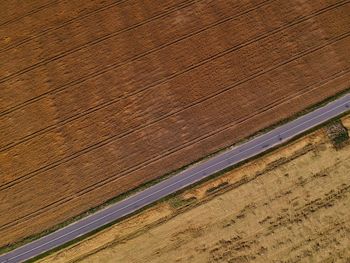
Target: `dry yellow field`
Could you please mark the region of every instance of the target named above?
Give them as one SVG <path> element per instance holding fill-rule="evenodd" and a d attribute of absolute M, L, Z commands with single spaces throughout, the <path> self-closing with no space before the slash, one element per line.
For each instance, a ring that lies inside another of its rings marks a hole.
<path fill-rule="evenodd" d="M 42 262 L 123 262 L 127 263 L 156 262 L 211 262 L 281 262 L 350 262 L 350 144 L 339 150 L 334 150 L 323 128 L 267 155 L 174 197 L 70 247 L 45 258 Z M 350 130 L 350 115 L 342 119 L 344 126 Z"/>

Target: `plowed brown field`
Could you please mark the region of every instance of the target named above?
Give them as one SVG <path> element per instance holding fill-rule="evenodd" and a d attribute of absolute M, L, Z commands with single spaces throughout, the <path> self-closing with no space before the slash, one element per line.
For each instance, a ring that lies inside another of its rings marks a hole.
<path fill-rule="evenodd" d="M 244 138 L 349 87 L 350 73 L 350 1 L 328 0 L 307 1 L 265 0 L 216 1 L 206 0 L 191 0 L 57 1 L 35 1 L 17 8 L 14 0 L 4 2 L 5 11 L 0 11 L 0 190 L 0 246 L 46 229 L 145 182 L 163 175 Z"/>

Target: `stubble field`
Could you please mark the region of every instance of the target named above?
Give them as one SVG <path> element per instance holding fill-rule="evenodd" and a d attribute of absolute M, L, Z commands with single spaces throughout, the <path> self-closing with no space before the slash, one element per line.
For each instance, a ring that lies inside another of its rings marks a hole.
<path fill-rule="evenodd" d="M 47 1 L 34 1 L 16 9 L 12 0 L 4 4 L 10 11 L 0 15 L 0 60 L 3 65 L 0 69 L 0 247 L 39 232 L 100 204 L 143 183 L 161 176 L 231 144 L 348 88 L 350 60 L 349 45 L 350 1 L 286 1 L 282 0 L 258 1 L 178 1 L 70 1 L 51 4 Z"/>

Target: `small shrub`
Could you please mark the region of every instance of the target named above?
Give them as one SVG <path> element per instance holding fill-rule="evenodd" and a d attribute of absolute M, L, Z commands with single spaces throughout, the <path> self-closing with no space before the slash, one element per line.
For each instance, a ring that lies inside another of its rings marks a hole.
<path fill-rule="evenodd" d="M 349 135 L 347 129 L 342 125 L 341 121 L 336 121 L 326 126 L 326 131 L 328 136 L 333 144 L 337 149 L 342 147 L 346 141 L 347 142 L 349 139 Z"/>

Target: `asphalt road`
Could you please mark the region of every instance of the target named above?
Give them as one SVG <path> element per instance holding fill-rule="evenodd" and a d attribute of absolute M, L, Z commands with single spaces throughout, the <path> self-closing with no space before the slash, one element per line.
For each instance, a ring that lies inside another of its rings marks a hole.
<path fill-rule="evenodd" d="M 298 135 L 343 113 L 350 109 L 350 93 L 339 99 L 297 119 L 275 129 L 238 146 L 227 150 L 185 170 L 163 181 L 132 196 L 108 207 L 78 221 L 41 238 L 16 249 L 6 254 L 0 256 L 0 262 L 22 262 L 36 256 L 53 249 L 105 225 L 123 217 L 164 197 L 199 181 L 217 172 L 250 158 L 289 140 Z"/>

